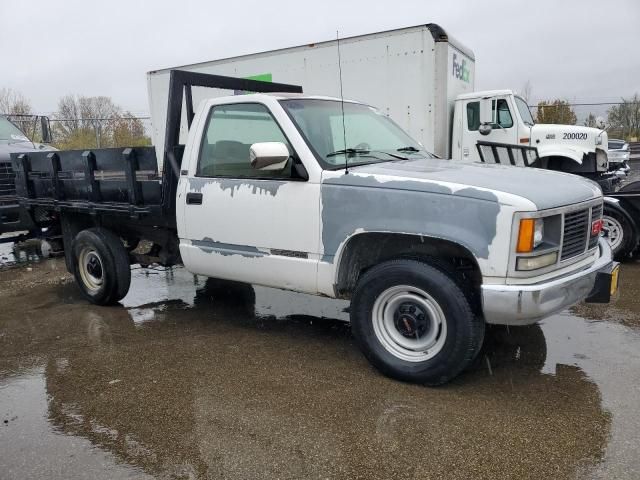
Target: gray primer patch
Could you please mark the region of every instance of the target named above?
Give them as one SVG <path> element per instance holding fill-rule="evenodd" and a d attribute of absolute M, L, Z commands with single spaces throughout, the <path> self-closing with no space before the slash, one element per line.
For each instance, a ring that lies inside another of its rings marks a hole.
<path fill-rule="evenodd" d="M 284 180 L 273 180 L 251 179 L 247 178 L 243 179 L 221 178 L 193 177 L 188 179 L 188 192 L 194 192 L 201 193 L 205 185 L 212 184 L 218 184 L 223 191 L 229 190 L 233 198 L 235 192 L 244 186 L 250 187 L 252 194 L 259 194 L 266 193 L 272 196 L 275 196 L 280 187 L 288 182 Z"/>
<path fill-rule="evenodd" d="M 435 159 L 416 159 L 414 160 L 387 162 L 357 167 L 351 171 L 366 175 L 383 175 L 439 182 L 448 182 L 512 194 L 527 199 L 535 204 L 538 209 L 554 208 L 593 199 L 598 195 L 598 187 L 590 180 L 571 174 L 534 168 L 516 167 L 508 165 L 472 163 Z M 471 191 L 465 189 L 470 196 L 476 198 Z"/>
<path fill-rule="evenodd" d="M 466 188 L 452 193 L 448 187 L 435 183 L 411 181 L 394 181 L 380 182 L 373 176 L 349 175 L 327 180 L 321 185 L 322 211 L 322 240 L 324 248 L 323 261 L 332 261 L 341 243 L 359 229 L 366 231 L 403 233 L 427 236 L 448 240 L 466 247 L 478 258 L 488 258 L 490 245 L 495 237 L 500 206 L 494 193 L 475 188 Z"/>
<path fill-rule="evenodd" d="M 217 242 L 208 237 L 206 237 L 201 240 L 192 240 L 192 244 L 201 250 L 207 253 L 218 253 L 224 256 L 237 255 L 250 258 L 261 257 L 267 255 L 255 247 Z"/>

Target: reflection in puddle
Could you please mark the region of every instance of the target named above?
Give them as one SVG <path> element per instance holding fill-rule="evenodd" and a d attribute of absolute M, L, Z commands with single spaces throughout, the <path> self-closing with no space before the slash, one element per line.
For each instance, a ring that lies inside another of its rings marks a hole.
<path fill-rule="evenodd" d="M 109 451 L 92 442 L 84 436 L 70 436 L 67 431 L 58 429 L 48 421 L 50 409 L 43 368 L 23 372 L 18 378 L 0 379 L 0 452 L 0 472 L 3 480 L 32 478 L 73 478 L 77 477 L 98 479 L 129 478 L 148 478 L 140 469 L 130 465 L 121 465 Z M 80 423 L 85 423 L 79 414 L 75 420 Z"/>

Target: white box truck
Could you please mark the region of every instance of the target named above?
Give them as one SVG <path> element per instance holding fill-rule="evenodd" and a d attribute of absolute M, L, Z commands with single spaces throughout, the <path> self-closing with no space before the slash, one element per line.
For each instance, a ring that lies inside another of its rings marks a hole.
<path fill-rule="evenodd" d="M 599 129 L 579 126 L 540 124 L 536 125 L 525 100 L 510 90 L 474 91 L 475 59 L 473 52 L 434 23 L 340 39 L 343 97 L 375 106 L 394 120 L 429 151 L 443 158 L 474 161 L 480 160 L 476 146 L 478 140 L 508 144 L 528 145 L 537 147 L 542 168 L 575 173 L 594 178 L 607 171 L 607 134 Z M 341 93 L 338 60 L 338 42 L 334 40 L 171 68 L 186 71 L 271 81 L 302 86 L 305 94 L 339 97 Z M 170 69 L 148 72 L 148 89 L 155 145 L 163 145 Z M 480 104 L 493 107 L 491 128 L 481 128 Z M 215 94 L 210 91 L 193 89 L 194 104 Z M 183 121 L 184 141 L 186 137 L 187 125 Z M 219 96 L 228 95 L 225 91 L 219 89 Z"/>

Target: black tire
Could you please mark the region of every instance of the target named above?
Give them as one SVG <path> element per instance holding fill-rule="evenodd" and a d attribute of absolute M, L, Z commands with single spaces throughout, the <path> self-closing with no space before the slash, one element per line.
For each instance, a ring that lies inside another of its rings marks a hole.
<path fill-rule="evenodd" d="M 84 230 L 78 233 L 73 242 L 73 271 L 76 281 L 84 295 L 90 302 L 99 305 L 110 305 L 116 303 L 126 296 L 130 286 L 131 274 L 128 254 L 120 238 L 108 230 L 98 227 Z"/>
<path fill-rule="evenodd" d="M 484 321 L 473 313 L 468 298 L 463 292 L 457 282 L 438 268 L 416 260 L 399 259 L 386 262 L 371 268 L 359 280 L 352 299 L 350 312 L 352 332 L 359 346 L 368 360 L 385 375 L 401 380 L 435 386 L 447 383 L 465 369 L 477 354 L 483 342 L 485 326 Z M 432 336 L 435 343 L 425 347 L 418 343 Z M 441 325 L 434 329 L 438 317 Z M 417 346 L 413 349 L 414 333 Z M 410 344 L 407 349 L 402 343 Z M 427 315 L 430 310 L 433 314 Z"/>
<path fill-rule="evenodd" d="M 605 204 L 603 215 L 603 229 L 605 238 L 609 243 L 612 248 L 612 255 L 616 261 L 623 261 L 629 257 L 631 253 L 635 250 L 636 246 L 634 239 L 635 233 L 632 225 L 624 214 L 614 209 L 608 208 Z M 616 236 L 614 242 L 613 240 L 614 231 Z M 621 240 L 617 237 L 621 235 Z"/>

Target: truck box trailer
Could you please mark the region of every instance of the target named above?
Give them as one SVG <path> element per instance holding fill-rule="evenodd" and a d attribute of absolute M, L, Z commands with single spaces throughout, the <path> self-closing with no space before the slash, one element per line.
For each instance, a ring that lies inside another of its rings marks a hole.
<path fill-rule="evenodd" d="M 429 24 L 341 39 L 342 92 L 345 97 L 374 105 L 397 122 L 429 151 L 443 158 L 450 158 L 450 138 L 454 101 L 459 94 L 472 92 L 475 78 L 475 59 L 472 51 L 451 37 L 439 25 Z M 338 61 L 337 40 L 311 44 L 172 68 L 186 71 L 278 82 L 302 86 L 306 94 L 339 97 L 341 93 Z M 170 69 L 151 71 L 147 74 L 149 101 L 153 130 L 152 135 L 155 146 L 162 145 L 169 85 Z M 215 95 L 229 95 L 223 90 L 213 91 L 195 88 L 193 93 L 194 103 Z M 181 132 L 186 133 L 187 127 L 183 120 Z"/>

